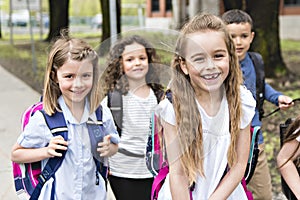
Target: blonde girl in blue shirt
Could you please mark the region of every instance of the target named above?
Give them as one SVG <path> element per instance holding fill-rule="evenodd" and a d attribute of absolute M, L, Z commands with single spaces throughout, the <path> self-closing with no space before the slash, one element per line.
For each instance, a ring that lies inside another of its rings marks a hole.
<path fill-rule="evenodd" d="M 38 161 L 42 161 L 42 167 L 44 167 L 48 159 L 56 156 L 61 157 L 61 153 L 56 152 L 56 150 L 67 150 L 65 157 L 60 167 L 55 174 L 55 185 L 52 184 L 54 179 L 50 178 L 45 184 L 42 189 L 39 199 L 50 199 L 52 187 L 55 187 L 55 199 L 77 199 L 86 200 L 95 199 L 102 200 L 106 199 L 106 189 L 104 179 L 100 175 L 100 184 L 96 186 L 96 165 L 93 158 L 89 135 L 86 123 L 88 119 L 96 121 L 95 111 L 99 106 L 102 98 L 100 93 L 98 57 L 96 52 L 83 40 L 70 38 L 66 36 L 62 36 L 53 45 L 49 54 L 47 67 L 45 77 L 43 100 L 44 109 L 47 114 L 51 116 L 56 112 L 63 112 L 64 117 L 68 128 L 68 140 L 66 141 L 60 136 L 54 137 L 47 126 L 44 118 L 41 112 L 36 112 L 29 122 L 13 147 L 11 157 L 12 161 L 20 163 L 29 163 Z M 119 136 L 116 131 L 112 116 L 108 108 L 103 105 L 103 125 L 107 135 L 102 142 L 98 144 L 97 150 L 101 157 L 111 156 L 117 152 Z"/>

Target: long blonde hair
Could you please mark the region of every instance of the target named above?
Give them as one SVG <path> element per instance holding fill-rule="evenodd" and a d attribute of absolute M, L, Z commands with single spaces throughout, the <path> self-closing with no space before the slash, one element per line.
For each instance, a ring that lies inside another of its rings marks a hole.
<path fill-rule="evenodd" d="M 236 146 L 240 127 L 241 109 L 240 90 L 240 86 L 242 83 L 242 76 L 237 57 L 235 53 L 235 46 L 227 30 L 225 25 L 219 17 L 211 14 L 201 14 L 196 16 L 184 25 L 182 29 L 176 45 L 175 55 L 172 61 L 172 79 L 170 87 L 173 95 L 173 102 L 176 118 L 176 128 L 181 146 L 181 150 L 183 154 L 181 158 L 181 162 L 185 173 L 188 177 L 189 183 L 191 184 L 196 181 L 197 173 L 205 177 L 203 166 L 204 155 L 203 154 L 203 134 L 201 121 L 201 117 L 198 110 L 195 98 L 195 93 L 193 88 L 191 85 L 189 76 L 184 74 L 180 66 L 180 63 L 185 54 L 186 36 L 188 34 L 210 30 L 224 33 L 224 39 L 229 55 L 229 73 L 224 82 L 224 85 L 229 108 L 230 126 L 231 141 L 227 156 L 229 165 L 231 167 L 237 158 Z"/>
<path fill-rule="evenodd" d="M 62 35 L 53 44 L 48 57 L 47 65 L 44 82 L 43 100 L 44 108 L 45 112 L 50 115 L 54 114 L 58 110 L 60 110 L 58 104 L 58 99 L 61 93 L 58 83 L 56 82 L 57 78 L 57 70 L 62 66 L 69 60 L 79 61 L 86 60 L 90 61 L 93 66 L 93 86 L 90 93 L 89 92 L 88 98 L 90 105 L 90 113 L 94 112 L 100 104 L 101 101 L 100 84 L 98 84 L 99 80 L 99 76 L 98 56 L 96 52 L 91 47 L 91 46 L 81 39 L 71 38 L 67 36 Z"/>

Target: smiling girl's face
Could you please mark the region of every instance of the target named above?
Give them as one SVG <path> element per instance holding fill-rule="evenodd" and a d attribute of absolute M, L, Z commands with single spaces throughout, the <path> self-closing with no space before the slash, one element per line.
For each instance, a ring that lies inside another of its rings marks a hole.
<path fill-rule="evenodd" d="M 134 44 L 127 45 L 124 50 L 122 54 L 122 59 L 123 69 L 126 75 L 129 80 L 138 81 L 145 81 L 146 78 L 145 78 L 148 71 L 148 58 L 145 47 L 144 46 L 137 43 L 132 43 Z"/>
<path fill-rule="evenodd" d="M 192 85 L 196 93 L 201 92 L 214 92 L 221 91 L 221 87 L 229 72 L 229 54 L 225 42 L 223 33 L 215 31 L 208 30 L 203 32 L 198 32 L 187 35 L 187 41 L 185 44 L 185 61 L 181 62 L 181 68 L 186 75 L 189 75 Z"/>
<path fill-rule="evenodd" d="M 58 83 L 66 104 L 70 107 L 74 106 L 75 104 L 80 105 L 84 105 L 84 101 L 86 96 L 88 95 L 92 88 L 93 84 L 93 66 L 91 62 L 87 60 L 79 61 L 69 60 L 57 70 L 57 83 Z"/>

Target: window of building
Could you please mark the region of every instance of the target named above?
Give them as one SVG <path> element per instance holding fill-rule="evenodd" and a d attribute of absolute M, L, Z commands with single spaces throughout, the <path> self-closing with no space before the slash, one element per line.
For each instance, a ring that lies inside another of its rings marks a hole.
<path fill-rule="evenodd" d="M 300 0 L 284 0 L 284 5 L 287 6 L 300 6 Z"/>
<path fill-rule="evenodd" d="M 166 0 L 166 11 L 171 11 L 172 9 L 172 0 Z"/>
<path fill-rule="evenodd" d="M 152 5 L 151 11 L 154 12 L 152 11 L 156 12 L 159 11 L 159 0 L 153 0 L 151 1 Z"/>

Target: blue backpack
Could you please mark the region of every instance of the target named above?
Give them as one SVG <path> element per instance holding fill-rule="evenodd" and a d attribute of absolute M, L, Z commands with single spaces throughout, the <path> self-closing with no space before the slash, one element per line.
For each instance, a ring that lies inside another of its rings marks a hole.
<path fill-rule="evenodd" d="M 33 200 L 38 199 L 42 188 L 45 183 L 52 177 L 54 178 L 54 184 L 55 182 L 55 173 L 62 163 L 64 159 L 65 155 L 67 151 L 59 151 L 63 155 L 60 157 L 54 157 L 49 159 L 42 171 L 41 166 L 41 161 L 32 163 L 17 163 L 13 162 L 13 168 L 14 182 L 17 195 L 20 199 L 28 199 Z M 42 102 L 38 102 L 32 106 L 27 109 L 24 113 L 22 117 L 22 129 L 26 126 L 30 119 L 36 111 L 40 110 L 44 117 L 47 125 L 54 136 L 61 135 L 66 141 L 68 138 L 68 130 L 63 113 L 61 112 L 56 112 L 51 116 L 45 113 Z M 97 143 L 103 139 L 104 135 L 102 120 L 102 107 L 100 106 L 96 111 L 97 122 L 89 121 L 87 123 L 88 130 L 93 151 L 94 160 L 97 167 L 97 171 L 101 174 L 106 183 L 108 168 L 95 158 L 97 154 L 96 149 Z M 99 184 L 99 180 L 98 173 L 96 173 L 96 184 Z M 55 198 L 54 197 L 55 191 L 52 190 L 51 195 L 51 200 Z"/>

